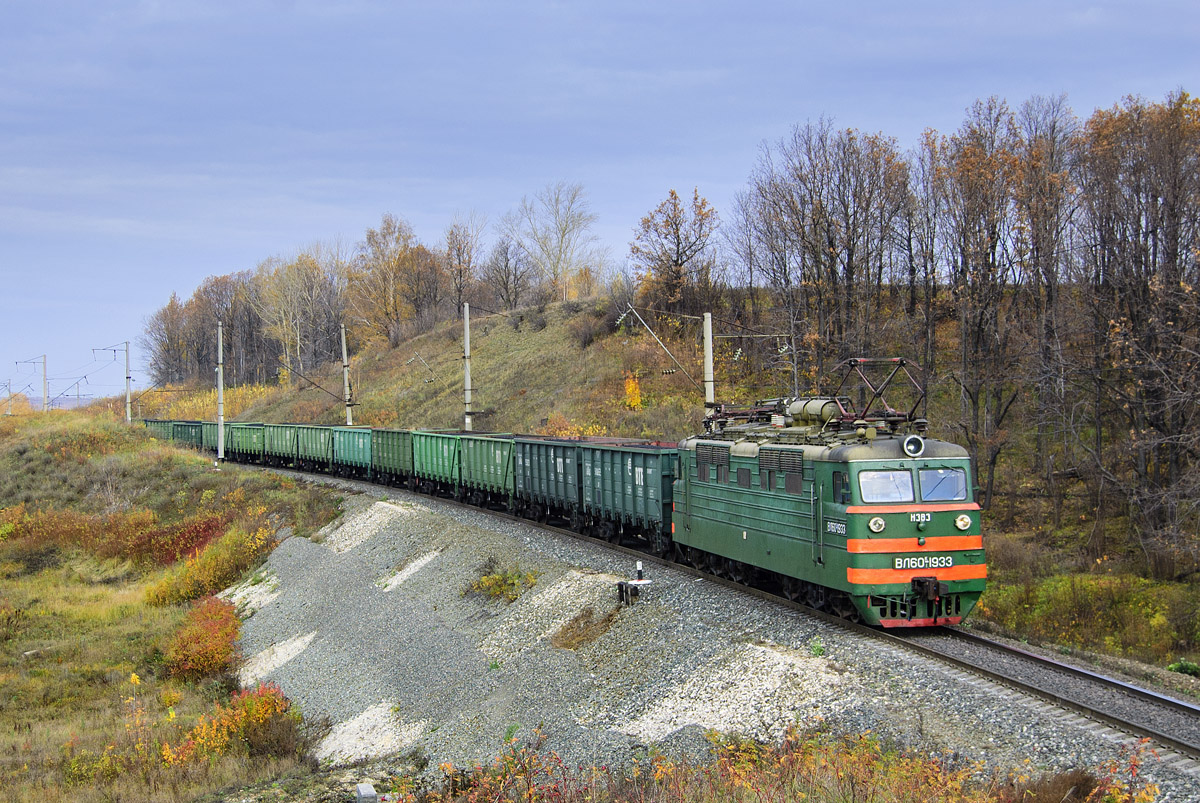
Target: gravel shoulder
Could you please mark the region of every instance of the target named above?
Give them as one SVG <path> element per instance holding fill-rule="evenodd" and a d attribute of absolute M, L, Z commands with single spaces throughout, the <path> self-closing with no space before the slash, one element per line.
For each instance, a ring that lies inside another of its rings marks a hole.
<path fill-rule="evenodd" d="M 652 752 L 701 754 L 710 729 L 772 740 L 793 724 L 853 733 L 870 730 L 897 744 L 945 761 L 976 762 L 1001 771 L 1021 766 L 1048 771 L 1118 760 L 1130 737 L 1081 721 L 1074 724 L 1053 708 L 939 664 L 719 585 L 655 566 L 647 594 L 634 606 L 618 607 L 615 583 L 633 574 L 632 560 L 595 545 L 401 491 L 330 480 L 347 489 L 342 517 L 315 537 L 287 537 L 252 581 L 229 592 L 244 610 L 242 682 L 276 681 L 308 717 L 328 717 L 333 726 L 318 752 L 327 767 L 354 767 L 330 773 L 332 787 L 385 771 L 391 755 L 421 756 L 427 779 L 441 778 L 440 765 L 490 763 L 508 734 L 527 739 L 537 727 L 568 764 L 619 765 Z M 535 585 L 510 604 L 466 591 L 487 560 L 539 573 Z M 1143 771 L 1161 785 L 1163 801 L 1200 800 L 1200 780 L 1153 759 Z M 576 632 L 580 616 L 605 622 L 572 650 L 552 645 L 557 634 Z"/>

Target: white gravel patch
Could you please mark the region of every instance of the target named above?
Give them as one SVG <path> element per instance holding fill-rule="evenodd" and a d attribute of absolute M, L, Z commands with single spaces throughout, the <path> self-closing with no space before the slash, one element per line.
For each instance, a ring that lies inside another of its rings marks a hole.
<path fill-rule="evenodd" d="M 825 659 L 805 656 L 796 651 L 776 645 L 745 644 L 719 655 L 703 665 L 689 678 L 647 709 L 644 714 L 620 728 L 624 732 L 648 742 L 659 741 L 683 726 L 692 725 L 725 733 L 737 733 L 762 739 L 779 739 L 791 724 L 806 725 L 833 698 L 838 696 L 843 681 Z"/>
<path fill-rule="evenodd" d="M 388 501 L 376 501 L 375 503 L 350 513 L 320 532 L 315 539 L 337 553 L 349 552 L 372 538 L 399 519 L 413 516 L 422 510 L 413 504 L 396 503 Z"/>
<path fill-rule="evenodd" d="M 547 640 L 586 607 L 600 608 L 615 601 L 617 576 L 604 573 L 587 573 L 572 569 L 567 571 L 557 580 L 540 589 L 536 584 L 506 610 L 504 618 L 485 635 L 481 642 L 481 649 L 490 656 L 499 658 L 529 649 L 536 642 Z"/>
<path fill-rule="evenodd" d="M 223 590 L 215 596 L 228 601 L 234 605 L 240 618 L 246 619 L 276 599 L 280 592 L 278 578 L 269 570 L 261 569 L 239 584 Z"/>
<path fill-rule="evenodd" d="M 239 682 L 245 687 L 258 682 L 277 669 L 300 654 L 306 649 L 317 634 L 315 630 L 308 633 L 296 636 L 262 650 L 246 661 L 238 673 Z"/>
<path fill-rule="evenodd" d="M 388 592 L 402 584 L 418 572 L 441 554 L 441 549 L 422 556 L 410 562 L 396 574 L 381 583 L 384 592 Z"/>
<path fill-rule="evenodd" d="M 393 710 L 394 702 L 385 699 L 349 720 L 336 724 L 314 751 L 316 758 L 324 763 L 348 764 L 394 754 L 413 744 L 429 726 L 426 720 L 409 723 L 399 722 Z"/>

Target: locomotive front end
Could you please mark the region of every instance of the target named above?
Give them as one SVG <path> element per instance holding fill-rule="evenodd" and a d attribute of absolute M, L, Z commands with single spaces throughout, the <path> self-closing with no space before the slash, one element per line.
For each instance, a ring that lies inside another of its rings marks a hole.
<path fill-rule="evenodd" d="M 886 627 L 908 627 L 957 624 L 971 611 L 984 588 L 987 572 L 980 527 L 979 505 L 973 500 L 968 460 L 965 451 L 951 443 L 906 439 L 896 459 L 874 459 L 849 461 L 843 478 L 847 542 L 846 580 L 856 607 L 865 622 Z"/>

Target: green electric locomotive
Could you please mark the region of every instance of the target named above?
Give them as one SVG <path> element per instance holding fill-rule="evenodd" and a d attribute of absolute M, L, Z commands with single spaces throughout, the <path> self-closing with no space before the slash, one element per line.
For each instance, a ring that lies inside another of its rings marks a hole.
<path fill-rule="evenodd" d="M 883 399 L 882 391 L 899 370 L 907 374 L 903 360 L 851 360 L 847 366 L 865 380 L 864 366 L 891 365 L 892 373 L 879 389 L 867 383 L 868 394 L 860 395 L 860 414 L 849 395 L 767 400 L 750 407 L 716 406 L 704 433 L 681 441 L 671 533 L 679 560 L 737 581 L 764 575 L 774 578 L 787 596 L 828 612 L 885 627 L 909 627 L 959 623 L 975 604 L 985 585 L 986 567 L 967 451 L 958 445 L 924 437 L 925 420 L 915 417 L 916 404 L 907 412 L 894 410 Z"/>

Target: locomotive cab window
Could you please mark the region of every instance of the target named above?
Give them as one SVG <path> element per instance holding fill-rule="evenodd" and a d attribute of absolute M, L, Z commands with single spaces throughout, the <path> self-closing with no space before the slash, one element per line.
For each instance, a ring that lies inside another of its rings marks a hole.
<path fill-rule="evenodd" d="M 947 501 L 961 501 L 967 499 L 967 489 L 966 472 L 960 468 L 936 468 L 934 469 L 922 469 L 918 472 L 922 498 L 924 502 Z"/>
<path fill-rule="evenodd" d="M 906 469 L 899 470 L 880 470 L 860 471 L 858 475 L 861 496 L 864 503 L 890 503 L 915 501 L 912 473 Z"/>
<path fill-rule="evenodd" d="M 833 472 L 833 501 L 838 504 L 844 505 L 848 505 L 852 503 L 851 490 L 848 475 L 842 472 Z"/>

